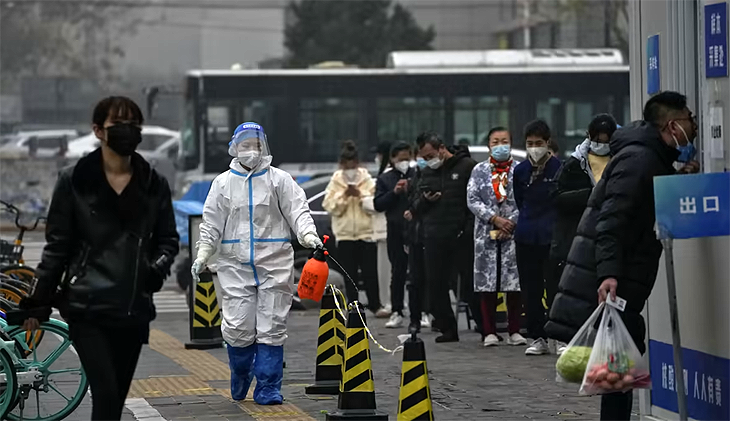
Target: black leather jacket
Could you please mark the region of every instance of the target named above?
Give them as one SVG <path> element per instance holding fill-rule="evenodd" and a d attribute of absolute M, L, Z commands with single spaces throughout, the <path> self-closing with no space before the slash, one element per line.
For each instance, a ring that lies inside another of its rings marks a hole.
<path fill-rule="evenodd" d="M 46 243 L 37 272 L 38 280 L 31 297 L 32 302 L 45 305 L 53 303 L 67 320 L 91 320 L 101 323 L 124 324 L 145 324 L 156 317 L 151 294 L 160 289 L 179 248 L 169 185 L 139 154 L 132 156 L 133 177 L 124 192 L 118 196 L 111 189 L 104 175 L 101 152 L 97 150 L 79 161 L 74 167 L 62 171 L 57 182 L 49 210 L 46 231 Z"/>

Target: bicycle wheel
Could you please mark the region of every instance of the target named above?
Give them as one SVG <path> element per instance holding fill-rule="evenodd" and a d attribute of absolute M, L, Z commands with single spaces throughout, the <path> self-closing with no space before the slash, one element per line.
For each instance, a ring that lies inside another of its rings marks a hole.
<path fill-rule="evenodd" d="M 39 330 L 43 331 L 48 334 L 42 344 L 31 350 L 25 342 L 26 331 L 19 327 L 9 328 L 8 335 L 24 348 L 24 353 L 31 352 L 29 357 L 20 359 L 17 369 L 18 373 L 37 369 L 41 374 L 41 379 L 29 384 L 19 384 L 19 393 L 24 405 L 18 405 L 7 414 L 7 419 L 14 420 L 47 421 L 64 419 L 78 407 L 86 395 L 88 388 L 88 383 L 84 370 L 71 342 L 66 323 L 53 319 L 48 322 L 42 323 Z"/>
<path fill-rule="evenodd" d="M 0 349 L 0 419 L 6 419 L 7 414 L 11 411 L 17 402 L 19 395 L 19 390 L 17 377 L 12 359 L 9 353 L 4 349 Z M 7 338 L 1 338 L 4 340 L 10 340 Z"/>
<path fill-rule="evenodd" d="M 27 294 L 9 283 L 4 282 L 0 282 L 0 296 L 16 304 L 20 303 L 21 299 L 27 296 Z"/>
<path fill-rule="evenodd" d="M 16 288 L 3 282 L 0 282 L 0 307 L 5 313 L 8 309 L 8 304 L 19 304 L 21 298 L 27 296 L 27 294 L 25 294 Z M 33 349 L 39 345 L 43 338 L 44 332 L 40 330 L 26 332 L 25 338 L 25 342 L 28 346 L 29 350 L 24 357 L 29 356 Z"/>
<path fill-rule="evenodd" d="M 27 266 L 21 265 L 10 265 L 0 268 L 0 273 L 8 276 L 12 278 L 23 282 L 24 287 L 18 287 L 29 293 L 31 288 L 32 282 L 35 277 L 35 271 L 31 268 Z"/>

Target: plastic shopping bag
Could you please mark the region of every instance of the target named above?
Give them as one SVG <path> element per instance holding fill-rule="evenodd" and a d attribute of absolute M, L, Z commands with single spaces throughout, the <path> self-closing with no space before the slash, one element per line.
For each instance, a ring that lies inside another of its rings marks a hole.
<path fill-rule="evenodd" d="M 603 394 L 621 392 L 625 392 L 632 389 L 647 389 L 651 387 L 650 372 L 621 318 L 619 310 L 611 303 L 607 303 L 603 308 L 602 319 L 596 337 L 582 384 L 579 393 L 583 395 Z"/>
<path fill-rule="evenodd" d="M 557 381 L 581 384 L 585 376 L 585 372 L 589 361 L 597 334 L 599 324 L 605 303 L 601 303 L 572 339 L 556 362 Z"/>

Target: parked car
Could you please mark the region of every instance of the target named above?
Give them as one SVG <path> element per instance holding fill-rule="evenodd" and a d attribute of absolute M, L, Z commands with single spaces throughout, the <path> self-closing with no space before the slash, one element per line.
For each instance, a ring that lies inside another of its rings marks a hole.
<path fill-rule="evenodd" d="M 63 129 L 59 130 L 51 130 L 21 131 L 15 134 L 4 136 L 0 149 L 0 153 L 3 157 L 14 156 L 22 157 L 28 156 L 33 152 L 34 156 L 41 157 L 52 157 L 62 155 L 68 156 L 68 150 L 71 141 L 79 136 L 79 131 L 71 129 Z"/>

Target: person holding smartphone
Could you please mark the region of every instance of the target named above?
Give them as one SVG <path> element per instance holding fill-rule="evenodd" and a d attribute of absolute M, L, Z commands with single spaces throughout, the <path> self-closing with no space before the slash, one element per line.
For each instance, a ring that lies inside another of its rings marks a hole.
<path fill-rule="evenodd" d="M 377 272 L 377 247 L 374 237 L 372 214 L 363 207 L 364 200 L 375 195 L 375 183 L 367 169 L 360 166 L 357 147 L 353 141 L 347 141 L 343 144 L 340 156 L 340 169 L 334 173 L 326 189 L 322 207 L 332 216 L 332 227 L 337 243 L 338 259 L 346 271 L 356 281 L 360 272 L 364 282 L 368 300 L 368 308 L 379 318 L 389 317 L 389 313 L 381 306 Z M 348 303 L 359 299 L 356 287 L 347 279 L 345 285 Z"/>
<path fill-rule="evenodd" d="M 467 148 L 449 149 L 439 135 L 433 132 L 425 132 L 418 136 L 417 141 L 420 156 L 426 161 L 427 167 L 423 169 L 419 186 L 420 194 L 413 205 L 415 216 L 421 218 L 424 242 L 424 251 L 427 287 L 431 298 L 431 309 L 435 317 L 435 325 L 443 334 L 436 339 L 437 343 L 459 341 L 457 321 L 451 307 L 449 291 L 452 274 L 459 273 L 463 294 L 469 302 L 475 317 L 481 313 L 473 298 L 473 261 L 474 255 L 473 230 L 474 218 L 467 206 L 467 186 L 472 170 L 476 163 L 470 156 Z"/>

